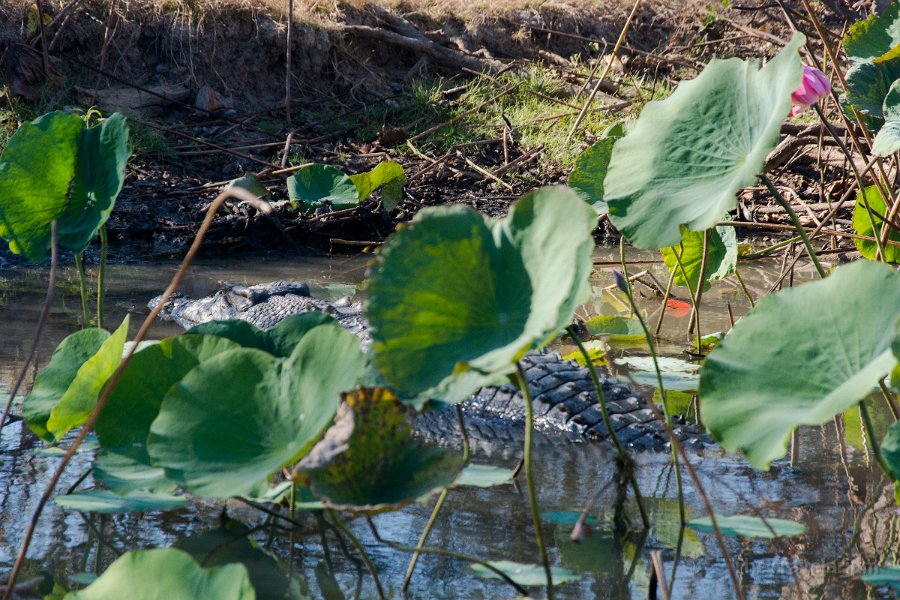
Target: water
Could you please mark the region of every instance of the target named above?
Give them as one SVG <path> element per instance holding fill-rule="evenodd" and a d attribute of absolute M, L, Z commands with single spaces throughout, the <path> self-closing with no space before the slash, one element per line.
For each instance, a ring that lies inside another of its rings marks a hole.
<path fill-rule="evenodd" d="M 839 433 L 837 424 L 801 430 L 794 463 L 778 460 L 767 473 L 756 472 L 743 460 L 714 448 L 689 455 L 717 514 L 748 514 L 797 520 L 808 528 L 804 536 L 773 541 L 726 539 L 743 590 L 747 598 L 857 598 L 890 597 L 886 590 L 867 590 L 856 575 L 879 565 L 897 563 L 900 516 L 891 488 L 867 455 L 858 417 L 849 414 Z M 678 510 L 674 480 L 667 453 L 639 454 L 637 474 L 654 526 L 646 540 L 637 531 L 613 533 L 612 510 L 618 495 L 612 454 L 600 444 L 541 445 L 536 449 L 539 498 L 543 512 L 579 512 L 596 495 L 594 506 L 601 522 L 581 545 L 568 541 L 569 525 L 544 524 L 553 563 L 582 572 L 580 581 L 558 588 L 559 598 L 647 598 L 651 551 L 661 552 L 667 575 L 671 577 L 678 537 Z M 120 553 L 135 547 L 165 547 L 183 538 L 218 526 L 222 504 L 202 501 L 180 511 L 99 517 L 48 507 L 31 548 L 25 579 L 44 568 L 57 576 L 101 570 Z M 522 487 L 510 484 L 488 489 L 454 489 L 428 544 L 484 559 L 537 562 L 527 495 Z M 42 445 L 17 422 L 4 429 L 0 448 L 0 568 L 10 568 L 30 514 L 59 458 L 36 450 Z M 278 279 L 301 279 L 324 285 L 359 283 L 365 275 L 365 258 L 199 262 L 180 289 L 193 296 L 208 294 L 222 281 L 247 284 Z M 352 549 L 346 557 L 331 532 L 324 548 L 314 518 L 306 514 L 293 554 L 299 589 L 314 597 L 323 597 L 330 583 L 326 564 L 331 561 L 337 584 L 347 597 L 372 597 L 376 590 Z M 5 273 L 0 290 L 0 384 L 8 389 L 22 363 L 43 299 L 46 273 L 37 269 Z M 674 577 L 673 598 L 726 598 L 731 582 L 714 536 L 686 531 Z M 443 556 L 422 556 L 409 595 L 416 598 L 514 597 L 516 592 L 502 582 L 474 577 L 466 563 Z M 115 326 L 130 313 L 132 336 L 148 311 L 144 303 L 162 289 L 178 265 L 112 265 L 109 275 L 108 326 Z M 38 348 L 38 365 L 45 365 L 56 343 L 77 327 L 80 313 L 74 270 L 64 268 L 48 326 Z M 738 319 L 750 306 L 738 285 L 723 282 L 705 294 L 701 322 L 704 332 L 728 330 L 731 312 Z M 388 593 L 398 595 L 408 556 L 377 543 L 363 519 L 350 523 L 372 557 Z M 430 504 L 374 517 L 374 524 L 382 538 L 413 545 L 430 514 Z M 604 266 L 594 283 L 594 298 L 578 312 L 582 319 L 620 309 L 621 301 L 602 289 L 612 284 L 611 272 Z M 663 321 L 661 348 L 667 356 L 683 358 L 687 317 L 669 316 Z M 755 264 L 741 270 L 752 294 L 759 295 L 777 279 L 777 264 Z M 519 462 L 520 447 L 475 452 L 475 460 L 510 467 Z M 67 490 L 90 465 L 88 450 L 77 457 L 58 489 Z M 706 516 L 702 498 L 685 474 L 689 516 Z M 263 515 L 231 501 L 227 511 L 253 526 L 263 523 Z M 646 354 L 644 348 L 626 345 L 613 348 L 609 355 L 620 359 Z M 158 339 L 181 331 L 171 323 L 157 323 L 149 336 Z M 288 538 L 279 534 L 270 545 L 282 557 L 292 556 Z M 883 431 L 890 422 L 880 402 L 872 403 L 878 427 Z M 633 264 L 632 273 L 648 267 L 665 286 L 662 264 Z M 660 302 L 648 294 L 641 302 L 652 314 Z M 623 508 L 635 524 L 639 522 L 632 499 Z M 626 366 L 613 365 L 623 379 L 632 376 Z M 648 319 L 655 327 L 658 311 Z M 254 538 L 267 541 L 262 530 Z"/>

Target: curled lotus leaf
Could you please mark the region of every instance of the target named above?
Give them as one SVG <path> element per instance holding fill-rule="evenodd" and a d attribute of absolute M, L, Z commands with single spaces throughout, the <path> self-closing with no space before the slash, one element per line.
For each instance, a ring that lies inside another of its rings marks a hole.
<path fill-rule="evenodd" d="M 383 248 L 369 275 L 367 316 L 371 324 L 375 362 L 384 378 L 403 399 L 432 397 L 446 402 L 461 402 L 476 389 L 515 370 L 513 362 L 528 350 L 543 344 L 571 321 L 575 308 L 588 297 L 593 242 L 591 234 L 598 217 L 573 190 L 563 187 L 547 187 L 530 194 L 513 204 L 507 217 L 495 221 L 463 207 L 445 207 L 422 210 L 410 224 L 396 233 Z"/>
<path fill-rule="evenodd" d="M 797 33 L 788 45 L 762 68 L 742 59 L 713 60 L 697 78 L 680 84 L 673 94 L 665 100 L 648 103 L 627 135 L 615 143 L 604 183 L 610 218 L 613 224 L 633 245 L 643 248 L 659 248 L 676 244 L 681 240 L 680 224 L 698 232 L 713 227 L 721 215 L 737 207 L 736 192 L 756 182 L 768 154 L 777 144 L 781 125 L 791 109 L 791 95 L 801 81 L 802 67 L 798 51 L 806 39 Z"/>

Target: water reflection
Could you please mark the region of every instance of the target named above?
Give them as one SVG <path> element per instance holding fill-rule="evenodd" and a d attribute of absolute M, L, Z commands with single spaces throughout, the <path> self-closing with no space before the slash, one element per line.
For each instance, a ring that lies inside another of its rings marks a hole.
<path fill-rule="evenodd" d="M 747 598 L 855 598 L 888 597 L 886 592 L 867 590 L 856 575 L 875 566 L 897 562 L 900 517 L 891 488 L 870 462 L 858 417 L 851 411 L 843 421 L 800 431 L 795 462 L 777 461 L 767 473 L 756 473 L 743 460 L 714 449 L 692 453 L 692 460 L 717 513 L 786 517 L 803 523 L 808 529 L 803 537 L 772 541 L 727 539 Z M 592 444 L 543 444 L 536 450 L 539 493 L 543 511 L 580 511 L 597 492 L 595 534 L 579 545 L 567 540 L 572 525 L 545 523 L 553 563 L 584 573 L 580 581 L 559 588 L 561 598 L 647 598 L 650 575 L 649 552 L 660 549 L 667 572 L 672 573 L 679 531 L 674 479 L 667 453 L 646 453 L 638 456 L 638 475 L 655 526 L 644 541 L 637 531 L 612 534 L 613 509 L 618 495 L 613 458 L 604 446 Z M 221 520 L 222 504 L 199 501 L 189 508 L 164 514 L 133 514 L 107 517 L 87 516 L 50 507 L 29 553 L 32 569 L 71 574 L 102 569 L 119 554 L 131 548 L 167 546 L 190 534 L 215 528 Z M 526 494 L 515 483 L 487 489 L 453 490 L 428 544 L 491 560 L 537 561 Z M 0 565 L 11 566 L 29 516 L 58 458 L 33 451 L 41 445 L 17 422 L 4 429 L 0 446 Z M 264 528 L 253 537 L 283 557 L 295 556 L 298 590 L 314 597 L 334 597 L 335 585 L 348 597 L 371 597 L 375 592 L 371 580 L 352 550 L 345 554 L 333 531 L 320 536 L 314 516 L 301 515 L 305 527 L 293 552 L 283 531 L 270 538 Z M 278 279 L 301 279 L 324 285 L 362 281 L 367 261 L 363 258 L 276 261 L 204 262 L 193 268 L 181 291 L 196 296 L 208 294 L 222 282 L 249 284 Z M 47 273 L 36 269 L 5 273 L 0 284 L 0 384 L 8 387 L 23 359 L 43 299 Z M 673 583 L 673 598 L 726 597 L 730 583 L 721 552 L 712 536 L 686 531 Z M 467 565 L 443 556 L 423 555 L 409 590 L 413 598 L 512 597 L 513 590 L 501 582 L 474 577 Z M 109 273 L 108 326 L 116 326 L 127 312 L 142 318 L 147 300 L 161 291 L 177 265 L 114 265 Z M 38 347 L 39 365 L 45 364 L 56 344 L 77 327 L 80 313 L 74 270 L 64 270 L 46 332 Z M 749 302 L 738 284 L 725 281 L 705 294 L 701 322 L 704 332 L 728 330 L 731 314 L 737 319 L 749 309 Z M 430 506 L 415 506 L 373 519 L 382 538 L 413 545 L 430 514 Z M 364 521 L 351 524 L 369 551 L 391 593 L 398 595 L 409 557 L 376 543 Z M 584 320 L 598 314 L 620 314 L 623 306 L 604 289 L 612 283 L 610 267 L 603 267 L 595 280 L 592 300 L 578 312 Z M 667 315 L 661 330 L 664 352 L 681 359 L 688 317 Z M 755 263 L 741 270 L 751 294 L 760 295 L 778 278 L 777 264 Z M 512 467 L 519 461 L 520 448 L 477 450 L 475 460 Z M 90 465 L 90 452 L 80 454 L 58 488 L 65 491 Z M 265 516 L 229 502 L 229 515 L 263 526 Z M 660 300 L 637 283 L 642 305 L 657 322 Z M 685 482 L 689 515 L 706 514 L 694 485 Z M 640 344 L 615 348 L 610 357 L 632 357 L 647 354 Z M 883 431 L 890 422 L 882 402 L 872 400 L 877 427 Z M 164 337 L 181 331 L 172 324 L 158 323 L 150 337 Z M 662 264 L 643 264 L 654 276 L 666 284 Z M 629 500 L 623 509 L 637 522 L 635 508 Z M 630 375 L 626 364 L 615 364 L 624 378 Z M 131 319 L 135 331 L 141 319 Z"/>

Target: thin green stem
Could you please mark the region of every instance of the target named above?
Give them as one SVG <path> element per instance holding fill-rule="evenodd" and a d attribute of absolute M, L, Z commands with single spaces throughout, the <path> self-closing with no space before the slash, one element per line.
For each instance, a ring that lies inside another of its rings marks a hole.
<path fill-rule="evenodd" d="M 683 244 L 680 243 L 678 248 L 673 247 L 673 255 L 676 261 L 677 267 L 681 273 L 689 292 L 690 297 L 692 304 L 692 316 L 697 303 L 697 294 L 695 288 L 692 284 L 681 259 L 684 251 Z M 691 331 L 693 324 L 693 317 L 688 324 L 687 336 L 690 337 Z"/>
<path fill-rule="evenodd" d="M 789 216 L 795 228 L 803 243 L 805 248 L 821 278 L 825 278 L 827 274 L 819 262 L 810 240 L 796 213 L 791 206 L 778 190 L 770 179 L 765 174 L 761 174 L 760 178 L 773 196 L 786 212 Z"/>
<path fill-rule="evenodd" d="M 541 519 L 534 479 L 532 453 L 534 421 L 532 399 L 525 373 L 520 363 L 516 363 L 518 385 L 522 394 L 525 414 L 524 466 L 532 516 L 536 539 L 539 549 L 542 562 L 546 576 L 547 586 L 547 600 L 553 600 L 554 594 L 552 575 L 547 551 L 542 529 Z"/>
<path fill-rule="evenodd" d="M 865 429 L 867 435 L 871 443 L 872 450 L 876 460 L 884 473 L 890 477 L 893 482 L 897 483 L 898 481 L 890 467 L 884 458 L 880 448 L 880 445 L 876 436 L 875 429 L 864 400 L 860 400 L 858 403 L 860 413 Z"/>
<path fill-rule="evenodd" d="M 106 268 L 108 253 L 108 237 L 105 225 L 100 228 L 101 248 L 100 260 L 98 272 L 97 309 L 97 328 L 103 328 L 104 318 L 104 302 L 105 290 Z"/>
<path fill-rule="evenodd" d="M 655 331 L 655 335 L 659 335 L 666 312 L 667 304 L 670 297 L 675 275 L 674 271 L 670 273 L 669 279 L 662 302 L 660 314 Z"/>
<path fill-rule="evenodd" d="M 619 440 L 610 417 L 599 377 L 588 352 L 573 326 L 569 326 L 567 332 L 576 344 L 584 359 L 596 391 L 603 421 L 616 448 L 619 458 L 627 472 L 636 500 L 644 527 L 649 529 L 650 523 L 633 467 L 633 460 Z"/>
<path fill-rule="evenodd" d="M 629 299 L 635 312 L 646 338 L 655 370 L 663 408 L 663 413 L 666 427 L 671 430 L 671 422 L 666 391 L 664 386 L 653 339 L 647 326 L 634 301 L 633 297 L 629 295 Z M 679 502 L 679 513 L 682 526 L 686 523 L 686 518 L 684 494 L 679 462 L 674 443 L 671 447 L 671 452 Z M 698 349 L 699 347 L 699 319 L 698 321 Z"/>
<path fill-rule="evenodd" d="M 734 274 L 740 286 L 747 298 L 752 308 L 756 306 L 753 298 L 743 280 L 736 265 Z"/>
<path fill-rule="evenodd" d="M 627 290 L 626 292 L 629 296 L 633 294 L 633 287 L 631 282 L 628 276 L 627 264 L 625 254 L 625 241 L 624 237 L 621 237 L 619 247 L 620 259 L 620 263 L 622 267 L 625 279 Z"/>
<path fill-rule="evenodd" d="M 382 600 L 386 599 L 386 596 L 383 589 L 375 567 L 360 541 L 340 519 L 333 509 L 327 509 L 330 519 L 337 529 L 350 539 L 351 543 L 356 549 L 371 575 L 375 584 L 378 597 Z"/>
<path fill-rule="evenodd" d="M 75 261 L 79 279 L 79 285 L 82 310 L 82 327 L 86 329 L 89 325 L 89 316 L 87 282 L 83 258 L 83 253 L 75 255 Z"/>
<path fill-rule="evenodd" d="M 703 352 L 702 345 L 702 339 L 700 317 L 700 306 L 708 267 L 710 236 L 708 228 L 703 233 L 702 255 L 700 272 L 697 284 L 695 300 L 689 325 L 689 332 L 692 327 L 696 326 L 697 338 L 697 353 L 702 356 Z"/>

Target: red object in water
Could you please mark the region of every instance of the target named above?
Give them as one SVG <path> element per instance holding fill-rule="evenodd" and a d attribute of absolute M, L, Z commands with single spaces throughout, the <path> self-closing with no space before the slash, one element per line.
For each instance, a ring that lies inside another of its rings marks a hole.
<path fill-rule="evenodd" d="M 691 313 L 691 304 L 681 300 L 671 298 L 666 301 L 666 309 L 668 313 L 674 317 L 679 318 L 686 316 Z"/>

